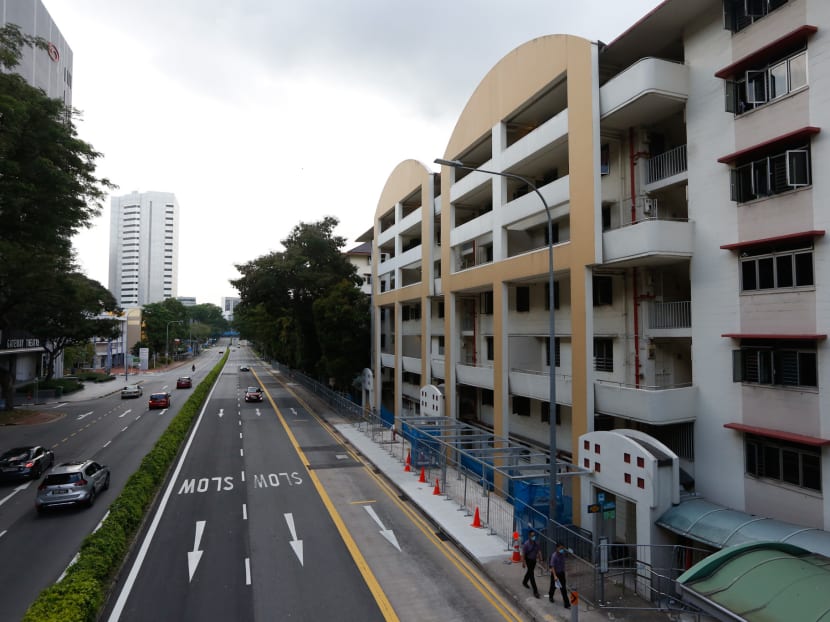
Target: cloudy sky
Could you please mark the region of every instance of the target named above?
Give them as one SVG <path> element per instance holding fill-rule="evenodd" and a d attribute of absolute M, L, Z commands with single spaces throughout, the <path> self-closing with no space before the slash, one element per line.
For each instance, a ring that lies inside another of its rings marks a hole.
<path fill-rule="evenodd" d="M 149 190 L 175 192 L 181 208 L 178 294 L 218 305 L 222 296 L 236 295 L 228 280 L 239 277 L 234 266 L 281 248 L 280 243 L 299 222 L 313 222 L 331 214 L 341 221 L 337 232 L 352 246 L 356 237 L 369 229 L 380 192 L 395 166 L 407 158 L 429 163 L 442 155 L 454 123 L 478 83 L 502 57 L 531 38 L 561 32 L 609 42 L 658 4 L 655 0 L 304 0 L 42 0 L 74 52 L 73 105 L 84 113 L 78 127 L 81 137 L 103 154 L 97 171 L 119 187 L 115 194 Z M 108 284 L 109 201 L 101 217 L 75 240 L 79 259 L 89 277 Z"/>

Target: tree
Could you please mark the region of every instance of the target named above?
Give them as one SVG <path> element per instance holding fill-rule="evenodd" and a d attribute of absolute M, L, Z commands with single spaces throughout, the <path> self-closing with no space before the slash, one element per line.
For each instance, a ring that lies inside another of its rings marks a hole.
<path fill-rule="evenodd" d="M 168 354 L 171 349 L 170 343 L 175 339 L 183 339 L 188 335 L 187 320 L 187 308 L 178 300 L 170 298 L 158 303 L 151 303 L 144 306 L 142 312 L 142 340 L 147 343 L 151 351 L 156 354 Z"/>
<path fill-rule="evenodd" d="M 322 373 L 335 380 L 336 387 L 346 388 L 350 387 L 357 371 L 369 366 L 370 317 L 370 307 L 369 298 L 351 283 L 345 280 L 337 284 L 324 296 L 315 301 L 313 307 L 315 323 L 319 337 L 322 356 L 319 366 Z"/>
<path fill-rule="evenodd" d="M 42 305 L 52 284 L 75 270 L 71 239 L 81 228 L 90 226 L 94 217 L 99 214 L 106 189 L 113 188 L 109 181 L 95 177 L 95 161 L 101 156 L 90 145 L 78 138 L 73 121 L 78 112 L 66 109 L 60 101 L 51 99 L 16 74 L 0 72 L 0 333 L 13 329 L 24 331 L 43 324 L 51 313 L 50 305 Z M 46 46 L 45 40 L 23 35 L 15 24 L 0 28 L 0 64 L 4 70 L 13 70 L 19 61 L 23 45 Z M 0 358 L 0 386 L 7 410 L 13 409 L 16 356 Z"/>
<path fill-rule="evenodd" d="M 110 339 L 117 338 L 120 332 L 119 321 L 114 315 L 120 315 L 120 311 L 112 294 L 98 282 L 91 279 L 80 273 L 75 272 L 67 275 L 61 280 L 52 282 L 53 288 L 50 292 L 50 315 L 45 318 L 38 318 L 39 323 L 30 327 L 31 332 L 39 338 L 47 357 L 46 382 L 52 379 L 56 359 L 67 346 L 84 344 L 95 337 Z M 115 314 L 104 318 L 105 313 Z"/>
<path fill-rule="evenodd" d="M 361 282 L 356 269 L 341 252 L 346 240 L 333 234 L 339 220 L 331 216 L 314 223 L 299 223 L 282 243 L 284 250 L 260 257 L 246 264 L 235 266 L 243 276 L 231 282 L 240 293 L 241 300 L 235 311 L 240 320 L 238 325 L 247 331 L 255 326 L 261 328 L 263 312 L 275 325 L 268 330 L 268 337 L 275 340 L 268 344 L 274 355 L 286 364 L 316 375 L 326 374 L 326 365 L 321 366 L 322 350 L 313 308 L 315 301 L 326 296 L 333 288 L 344 282 L 357 288 Z M 244 337 L 258 343 L 263 336 L 242 332 Z"/>
<path fill-rule="evenodd" d="M 189 330 L 190 336 L 199 340 L 203 340 L 210 336 L 219 336 L 229 328 L 229 323 L 222 314 L 222 310 L 219 306 L 208 303 L 186 307 L 188 319 L 190 323 Z"/>

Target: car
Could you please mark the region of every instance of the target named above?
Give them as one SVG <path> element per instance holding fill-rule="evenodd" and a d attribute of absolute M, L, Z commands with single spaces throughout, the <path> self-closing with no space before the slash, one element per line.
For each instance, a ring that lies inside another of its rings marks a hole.
<path fill-rule="evenodd" d="M 13 448 L 0 455 L 0 480 L 4 481 L 28 479 L 37 479 L 50 467 L 54 464 L 54 453 L 50 450 L 40 446 L 26 446 Z"/>
<path fill-rule="evenodd" d="M 143 395 L 143 390 L 141 386 L 137 384 L 133 384 L 131 385 L 127 385 L 121 389 L 121 399 L 133 398 L 137 398 Z"/>
<path fill-rule="evenodd" d="M 250 371 L 250 367 L 244 365 L 239 367 L 239 371 L 242 372 L 246 372 Z"/>
<path fill-rule="evenodd" d="M 246 389 L 245 396 L 245 402 L 263 402 L 263 393 L 261 388 L 251 386 Z"/>
<path fill-rule="evenodd" d="M 171 403 L 171 394 L 168 392 L 151 393 L 148 404 L 150 410 L 157 408 L 169 408 Z"/>
<path fill-rule="evenodd" d="M 188 388 L 192 388 L 192 379 L 188 376 L 184 376 L 177 379 L 176 387 L 177 389 Z"/>
<path fill-rule="evenodd" d="M 37 490 L 35 505 L 38 512 L 42 513 L 49 508 L 54 507 L 78 504 L 83 504 L 89 507 L 93 505 L 98 494 L 110 487 L 110 471 L 108 467 L 90 459 L 85 459 L 61 463 L 54 467 L 47 475 Z"/>

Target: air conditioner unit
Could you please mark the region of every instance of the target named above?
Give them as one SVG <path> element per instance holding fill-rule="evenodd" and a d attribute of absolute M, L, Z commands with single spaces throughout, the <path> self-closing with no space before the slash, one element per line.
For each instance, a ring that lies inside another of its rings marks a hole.
<path fill-rule="evenodd" d="M 656 213 L 656 200 L 644 196 L 643 201 L 643 211 L 644 215 L 650 216 Z"/>
<path fill-rule="evenodd" d="M 390 255 L 389 253 L 383 252 L 381 253 L 380 254 L 380 261 L 383 262 L 387 261 L 389 259 Z"/>

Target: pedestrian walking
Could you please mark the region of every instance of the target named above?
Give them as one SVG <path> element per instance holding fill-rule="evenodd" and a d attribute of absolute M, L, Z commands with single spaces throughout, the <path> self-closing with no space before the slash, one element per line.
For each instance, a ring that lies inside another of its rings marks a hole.
<path fill-rule="evenodd" d="M 522 582 L 523 586 L 530 589 L 528 582 L 532 585 L 533 592 L 535 597 L 539 598 L 539 593 L 535 578 L 534 571 L 538 560 L 541 560 L 541 547 L 537 540 L 537 534 L 532 528 L 529 532 L 528 538 L 523 545 L 521 550 L 522 554 L 522 567 L 527 569 Z"/>
<path fill-rule="evenodd" d="M 567 591 L 565 561 L 567 552 L 562 542 L 556 544 L 555 549 L 549 561 L 549 567 L 551 574 L 549 592 L 549 598 L 550 602 L 554 602 L 554 595 L 557 588 L 561 590 L 564 606 L 567 610 L 571 607 Z"/>

